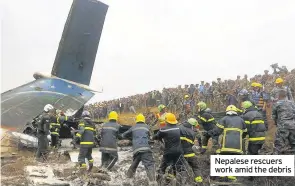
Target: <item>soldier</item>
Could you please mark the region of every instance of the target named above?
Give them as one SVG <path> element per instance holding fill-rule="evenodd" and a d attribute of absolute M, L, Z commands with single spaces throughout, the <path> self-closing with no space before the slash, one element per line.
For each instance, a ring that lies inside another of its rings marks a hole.
<path fill-rule="evenodd" d="M 36 154 L 37 161 L 38 160 L 39 162 L 42 155 L 43 160 L 46 160 L 46 156 L 48 152 L 47 153 L 48 147 L 48 142 L 47 135 L 49 135 L 49 128 L 50 122 L 54 116 L 55 113 L 54 108 L 51 104 L 46 104 L 48 105 L 45 105 L 43 113 L 39 116 L 38 128 L 37 129 L 38 146 Z"/>
<path fill-rule="evenodd" d="M 193 151 L 192 148 L 194 145 L 195 137 L 196 139 L 197 135 L 195 131 L 193 130 L 198 124 L 197 120 L 193 118 L 191 118 L 179 126 L 181 135 L 180 139 L 181 139 L 182 148 L 184 153 L 184 157 L 187 161 L 188 163 L 191 167 L 194 173 L 195 178 L 194 179 L 195 182 L 198 183 L 202 183 L 203 181 L 200 170 L 199 170 L 197 161 L 197 157 Z"/>
<path fill-rule="evenodd" d="M 207 107 L 206 103 L 202 102 L 200 102 L 197 104 L 199 111 L 197 118 L 198 122 L 198 123 L 202 125 L 203 129 L 205 130 L 203 134 L 202 145 L 201 154 L 203 154 L 206 152 L 209 139 L 212 138 L 212 142 L 213 146 L 212 145 L 212 150 L 215 154 L 215 152 L 218 146 L 218 136 L 209 135 L 208 132 L 209 131 L 214 129 L 215 127 L 216 129 L 216 122 L 214 118 L 211 113 L 204 111 L 208 108 Z"/>
<path fill-rule="evenodd" d="M 150 135 L 149 132 L 149 127 L 145 122 L 145 117 L 141 114 L 140 114 L 136 116 L 136 125 L 132 127 L 127 131 L 122 134 L 122 138 L 126 138 L 124 137 L 131 133 L 132 133 L 133 155 L 133 161 L 127 172 L 127 177 L 131 179 L 134 175 L 138 166 L 141 161 L 145 168 L 147 176 L 149 181 L 149 185 L 156 185 L 155 172 L 156 172 L 155 167 L 155 163 L 150 145 L 149 144 Z"/>
<path fill-rule="evenodd" d="M 258 155 L 258 152 L 262 147 L 265 141 L 265 135 L 266 127 L 264 123 L 264 119 L 262 115 L 254 106 L 250 101 L 243 101 L 242 106 L 245 110 L 244 115 L 243 113 L 243 118 L 245 122 L 249 136 L 248 153 L 251 155 Z"/>
<path fill-rule="evenodd" d="M 281 78 L 277 78 L 275 82 L 276 86 L 276 88 L 275 86 L 271 93 L 271 100 L 272 98 L 273 102 L 276 102 L 278 99 L 279 92 L 282 90 L 285 90 L 287 92 L 287 96 L 286 99 L 292 101 L 294 101 L 293 98 L 292 94 L 289 87 L 285 86 L 283 86 L 284 80 Z"/>
<path fill-rule="evenodd" d="M 287 96 L 287 92 L 284 90 L 280 90 L 278 94 L 279 94 L 278 101 L 273 105 L 272 114 L 272 118 L 274 121 L 277 128 L 277 129 L 274 146 L 275 146 L 274 154 L 279 155 L 277 154 L 282 154 L 285 148 L 291 146 L 291 148 L 294 154 L 295 148 L 295 103 L 289 100 L 286 100 Z"/>
<path fill-rule="evenodd" d="M 92 157 L 92 148 L 94 147 L 96 132 L 94 124 L 91 120 L 90 112 L 85 110 L 82 114 L 82 118 L 79 122 L 79 127 L 76 137 L 79 138 L 80 144 L 80 149 L 79 153 L 78 160 L 80 166 L 80 170 L 83 171 L 88 167 L 86 167 L 85 158 L 87 158 L 89 164 L 89 168 L 88 170 L 89 172 L 92 170 L 94 161 Z"/>

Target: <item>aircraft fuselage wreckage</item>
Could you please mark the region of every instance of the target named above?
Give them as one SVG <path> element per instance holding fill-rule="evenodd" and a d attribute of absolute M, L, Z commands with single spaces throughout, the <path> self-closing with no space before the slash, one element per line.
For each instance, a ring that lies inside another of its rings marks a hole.
<path fill-rule="evenodd" d="M 1 135 L 3 136 L 4 132 L 18 138 L 31 143 L 35 146 L 37 141 L 31 140 L 36 131 L 36 121 L 38 117 L 43 111 L 43 107 L 47 104 L 51 104 L 57 109 L 62 110 L 65 114 L 74 118 L 79 118 L 83 109 L 85 103 L 93 97 L 95 91 L 89 88 L 90 81 L 99 43 L 102 32 L 105 19 L 108 9 L 108 5 L 96 0 L 73 0 L 73 1 L 62 35 L 52 70 L 51 75 L 47 75 L 40 73 L 35 73 L 34 77 L 36 80 L 5 92 L 1 94 Z M 69 128 L 61 128 L 60 137 L 67 137 L 71 136 L 70 127 L 77 128 L 77 121 L 73 120 L 68 122 Z"/>

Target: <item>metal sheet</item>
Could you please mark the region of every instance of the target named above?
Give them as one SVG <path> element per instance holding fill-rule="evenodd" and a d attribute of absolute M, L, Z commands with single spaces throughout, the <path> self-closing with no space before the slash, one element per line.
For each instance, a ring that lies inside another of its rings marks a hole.
<path fill-rule="evenodd" d="M 93 97 L 93 93 L 82 88 L 78 86 L 67 82 L 60 79 L 48 78 L 43 78 L 32 82 L 1 94 L 1 123 L 2 127 L 8 127 L 17 129 L 21 131 L 24 125 L 38 115 L 43 111 L 43 107 L 47 104 L 52 104 L 56 108 L 64 111 L 68 115 L 72 115 L 84 105 L 87 101 Z"/>

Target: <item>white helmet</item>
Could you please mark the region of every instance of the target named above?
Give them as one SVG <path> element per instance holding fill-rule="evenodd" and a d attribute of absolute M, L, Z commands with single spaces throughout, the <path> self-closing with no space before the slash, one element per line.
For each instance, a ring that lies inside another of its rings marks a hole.
<path fill-rule="evenodd" d="M 44 110 L 46 112 L 50 111 L 51 110 L 55 108 L 50 104 L 46 104 L 48 105 L 45 105 Z"/>

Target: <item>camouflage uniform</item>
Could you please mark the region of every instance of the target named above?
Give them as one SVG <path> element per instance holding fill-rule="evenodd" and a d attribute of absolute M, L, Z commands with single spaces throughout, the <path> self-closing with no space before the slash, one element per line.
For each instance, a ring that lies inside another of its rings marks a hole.
<path fill-rule="evenodd" d="M 295 150 L 295 106 L 294 102 L 287 100 L 280 100 L 274 104 L 273 107 L 272 114 L 272 118 L 277 126 L 277 129 L 274 146 L 275 144 L 275 154 L 281 154 L 284 149 L 289 146 L 291 146 L 292 150 Z"/>
<path fill-rule="evenodd" d="M 294 101 L 293 98 L 292 94 L 289 87 L 285 87 L 281 88 L 277 87 L 274 87 L 271 93 L 271 97 L 272 101 L 277 101 L 278 97 L 278 95 L 279 91 L 283 90 L 287 91 L 287 95 L 286 99 L 291 100 L 289 101 Z"/>

